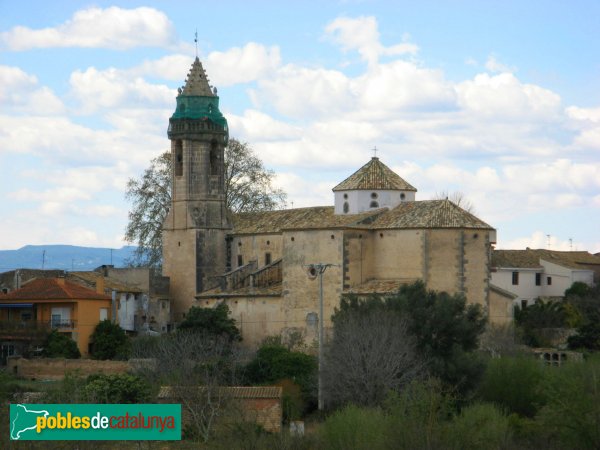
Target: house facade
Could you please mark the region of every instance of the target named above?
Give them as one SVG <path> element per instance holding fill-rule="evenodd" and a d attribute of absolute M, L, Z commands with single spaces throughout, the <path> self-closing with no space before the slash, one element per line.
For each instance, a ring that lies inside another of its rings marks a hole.
<path fill-rule="evenodd" d="M 90 337 L 100 321 L 111 318 L 111 297 L 95 290 L 88 289 L 63 278 L 39 278 L 26 283 L 20 288 L 3 295 L 0 299 L 0 343 L 4 357 L 35 351 L 43 341 L 47 333 L 53 329 L 72 338 L 77 344 L 83 357 L 89 354 Z"/>
<path fill-rule="evenodd" d="M 559 299 L 564 297 L 564 292 L 575 282 L 582 282 L 590 286 L 599 281 L 600 271 L 600 257 L 581 251 L 570 252 L 528 248 L 524 250 L 494 250 L 492 257 L 491 283 L 496 286 L 515 295 L 514 304 L 521 306 L 526 306 L 532 304 L 538 299 Z"/>

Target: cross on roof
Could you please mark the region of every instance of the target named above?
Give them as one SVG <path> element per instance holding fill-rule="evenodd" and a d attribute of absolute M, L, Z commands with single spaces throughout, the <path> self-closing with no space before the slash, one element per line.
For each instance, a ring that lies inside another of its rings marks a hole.
<path fill-rule="evenodd" d="M 377 153 L 378 149 L 377 150 L 376 145 L 373 149 L 374 155 L 374 157 L 377 157 Z"/>

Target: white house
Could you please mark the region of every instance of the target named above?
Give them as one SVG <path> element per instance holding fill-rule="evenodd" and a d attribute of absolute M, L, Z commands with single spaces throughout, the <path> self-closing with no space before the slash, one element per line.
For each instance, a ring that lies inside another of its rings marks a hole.
<path fill-rule="evenodd" d="M 536 299 L 560 298 L 564 296 L 564 292 L 576 281 L 584 282 L 590 286 L 599 281 L 600 271 L 600 257 L 583 251 L 568 252 L 526 248 L 526 250 L 494 250 L 492 255 L 491 284 L 516 295 L 514 303 L 523 306 L 534 303 Z"/>

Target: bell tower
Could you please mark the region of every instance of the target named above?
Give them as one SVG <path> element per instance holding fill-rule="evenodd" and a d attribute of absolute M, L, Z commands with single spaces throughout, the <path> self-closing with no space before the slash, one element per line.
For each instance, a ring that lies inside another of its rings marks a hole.
<path fill-rule="evenodd" d="M 176 110 L 169 120 L 168 135 L 171 142 L 172 180 L 171 205 L 163 226 L 163 274 L 170 277 L 173 320 L 177 322 L 181 320 L 194 301 L 197 293 L 215 286 L 215 277 L 224 273 L 226 269 L 226 235 L 231 228 L 226 209 L 224 177 L 224 150 L 228 140 L 228 123 L 219 110 L 219 100 L 216 89 L 211 89 L 200 60 L 196 57 L 183 88 L 178 90 Z"/>

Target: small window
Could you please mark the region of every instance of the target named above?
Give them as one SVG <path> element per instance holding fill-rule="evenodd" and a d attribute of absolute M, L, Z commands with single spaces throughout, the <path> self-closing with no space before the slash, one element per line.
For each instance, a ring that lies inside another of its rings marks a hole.
<path fill-rule="evenodd" d="M 242 255 L 238 255 L 237 259 L 238 261 L 237 260 L 238 264 L 238 267 L 241 267 L 243 264 L 243 257 Z"/>
<path fill-rule="evenodd" d="M 519 283 L 519 272 L 512 272 L 512 285 L 518 285 Z"/>
<path fill-rule="evenodd" d="M 9 292 L 8 288 L 2 288 L 2 292 L 5 294 L 7 294 Z"/>
<path fill-rule="evenodd" d="M 542 273 L 536 273 L 535 280 L 535 285 L 537 286 L 541 286 Z"/>
<path fill-rule="evenodd" d="M 372 199 L 376 199 L 378 198 L 378 194 L 376 192 L 372 192 L 374 193 L 371 193 L 371 197 Z"/>
<path fill-rule="evenodd" d="M 344 193 L 343 196 L 344 199 L 348 199 L 348 194 L 346 193 Z"/>
<path fill-rule="evenodd" d="M 272 260 L 271 257 L 271 253 L 265 253 L 265 265 L 270 265 Z"/>
<path fill-rule="evenodd" d="M 379 206 L 377 201 L 373 201 L 370 203 L 370 207 L 373 208 L 378 208 Z"/>
<path fill-rule="evenodd" d="M 552 285 L 552 277 L 547 277 L 547 284 L 548 286 Z"/>
<path fill-rule="evenodd" d="M 344 202 L 343 207 L 343 212 L 347 214 L 349 211 L 349 204 L 348 202 Z"/>
<path fill-rule="evenodd" d="M 182 176 L 183 174 L 183 146 L 182 141 L 178 140 L 175 144 L 175 175 L 178 176 Z"/>
<path fill-rule="evenodd" d="M 405 193 L 401 193 L 400 195 L 400 199 L 403 200 L 405 200 L 406 196 Z"/>
<path fill-rule="evenodd" d="M 523 309 L 527 308 L 528 304 L 527 300 L 521 300 L 521 308 Z"/>

